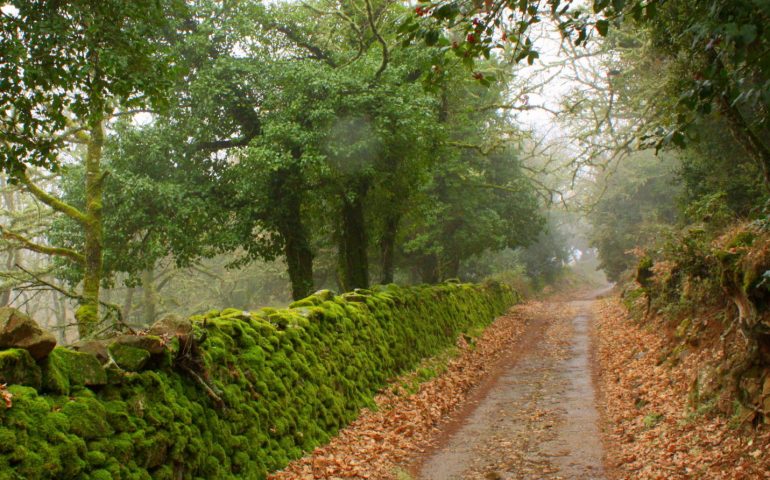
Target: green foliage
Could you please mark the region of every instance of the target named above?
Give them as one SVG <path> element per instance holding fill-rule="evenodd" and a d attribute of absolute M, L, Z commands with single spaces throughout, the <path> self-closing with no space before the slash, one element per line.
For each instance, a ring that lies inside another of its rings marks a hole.
<path fill-rule="evenodd" d="M 49 2 L 42 0 L 5 2 L 0 17 L 0 39 L 3 60 L 0 70 L 3 85 L 0 89 L 0 134 L 3 140 L 0 144 L 0 167 L 14 173 L 22 172 L 26 164 L 49 166 L 57 164 L 62 143 L 62 134 L 72 127 L 72 116 L 85 122 L 104 118 L 106 112 L 119 107 L 131 108 L 162 105 L 169 87 L 174 65 L 169 44 L 175 38 L 175 21 L 187 14 L 186 3 L 177 1 L 133 0 Z"/>
<path fill-rule="evenodd" d="M 599 199 L 589 215 L 589 220 L 592 226 L 591 237 L 592 246 L 597 248 L 601 266 L 610 280 L 618 280 L 624 272 L 633 268 L 637 260 L 632 251 L 636 247 L 643 248 L 647 247 L 654 248 L 668 227 L 675 224 L 679 215 L 676 205 L 677 191 L 674 174 L 670 165 L 665 164 L 663 160 L 648 154 L 637 154 L 620 164 L 617 170 L 608 175 L 604 180 L 606 190 L 599 193 Z"/>
<path fill-rule="evenodd" d="M 383 284 L 392 282 L 395 267 L 420 264 L 424 280 L 432 282 L 458 276 L 459 262 L 483 251 L 525 245 L 533 240 L 542 226 L 533 187 L 520 170 L 516 151 L 504 140 L 515 129 L 506 114 L 487 106 L 507 101 L 503 84 L 480 88 L 461 68 L 449 66 L 442 80 L 427 89 L 419 80 L 434 64 L 434 54 L 418 48 L 392 46 L 384 52 L 380 43 L 368 41 L 369 34 L 392 40 L 396 35 L 393 19 L 406 12 L 399 4 L 376 9 L 374 29 L 365 11 L 353 12 L 321 0 L 306 6 L 280 5 L 265 9 L 250 1 L 236 7 L 214 4 L 195 5 L 199 24 L 179 40 L 180 62 L 190 73 L 176 85 L 170 108 L 145 126 L 118 119 L 105 147 L 104 216 L 104 284 L 110 286 L 118 273 L 127 273 L 127 285 L 138 285 L 141 272 L 151 271 L 158 262 L 171 256 L 179 267 L 219 253 L 238 255 L 230 266 L 239 267 L 256 260 L 286 259 L 294 299 L 312 292 L 319 276 L 334 276 L 341 290 L 368 286 L 372 252 L 378 253 Z M 85 241 L 79 224 L 71 219 L 59 218 L 49 233 L 49 242 L 80 251 Z M 84 205 L 83 168 L 64 167 L 62 184 L 66 200 L 75 207 Z M 56 275 L 76 285 L 83 277 L 83 266 L 62 261 Z M 338 256 L 337 262 L 323 259 L 327 271 L 315 276 L 313 261 L 318 252 Z M 491 60 L 483 65 L 502 80 L 504 65 Z M 310 18 L 306 10 L 327 12 Z"/>
<path fill-rule="evenodd" d="M 483 327 L 517 300 L 516 294 L 501 285 L 442 284 L 437 286 L 408 288 L 392 285 L 336 296 L 326 291 L 295 303 L 289 310 L 264 309 L 248 314 L 235 308 L 194 318 L 194 329 L 207 337 L 202 346 L 207 381 L 221 397 L 225 407 L 217 408 L 198 381 L 169 367 L 113 376 L 109 384 L 94 391 L 88 388 L 71 391 L 69 396 L 42 394 L 29 387 L 10 385 L 13 407 L 0 406 L 0 473 L 31 479 L 106 478 L 262 478 L 325 441 L 356 416 L 361 407 L 372 405 L 372 397 L 388 379 L 413 368 L 425 357 L 435 355 L 454 345 L 457 334 Z"/>
<path fill-rule="evenodd" d="M 726 135 L 727 126 L 723 120 L 703 120 L 690 127 L 694 137 L 685 150 L 680 153 L 681 164 L 677 170 L 677 174 L 683 186 L 680 201 L 685 209 L 697 202 L 709 202 L 706 197 L 720 195 L 720 212 L 700 212 L 700 215 L 688 215 L 692 221 L 709 223 L 718 228 L 725 225 L 725 216 L 744 218 L 756 218 L 761 212 L 761 208 L 768 198 L 768 193 L 763 184 L 761 168 L 748 155 L 740 154 L 742 147 L 731 135 Z M 704 214 L 716 213 L 720 218 L 704 218 Z"/>

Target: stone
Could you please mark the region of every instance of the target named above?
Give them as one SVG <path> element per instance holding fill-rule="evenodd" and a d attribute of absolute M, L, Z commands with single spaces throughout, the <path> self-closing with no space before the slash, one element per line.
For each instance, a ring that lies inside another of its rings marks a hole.
<path fill-rule="evenodd" d="M 9 307 L 2 307 L 0 310 L 0 348 L 22 348 L 28 351 L 35 360 L 40 360 L 44 358 L 52 351 L 56 344 L 56 340 L 53 334 L 44 330 L 30 317 L 16 309 Z"/>
<path fill-rule="evenodd" d="M 324 290 L 319 290 L 309 296 L 291 303 L 288 308 L 294 308 L 320 306 L 323 302 L 333 300 L 336 294 L 332 291 L 327 289 L 322 289 Z"/>
<path fill-rule="evenodd" d="M 28 386 L 36 389 L 40 389 L 42 373 L 40 369 L 28 351 L 24 349 L 10 349 L 0 351 L 0 384 L 12 384 Z"/>
<path fill-rule="evenodd" d="M 192 324 L 190 320 L 174 314 L 168 314 L 157 321 L 149 328 L 148 332 L 150 335 L 163 336 L 165 335 L 169 337 L 178 336 L 187 336 L 192 334 Z"/>
<path fill-rule="evenodd" d="M 136 372 L 141 371 L 143 367 L 147 364 L 151 356 L 150 352 L 144 349 L 119 343 L 112 343 L 109 347 L 109 351 L 112 358 L 119 367 L 124 370 Z"/>
<path fill-rule="evenodd" d="M 111 343 L 115 343 L 142 349 L 147 351 L 152 355 L 157 355 L 162 354 L 165 350 L 165 342 L 160 336 L 154 335 L 122 335 L 113 339 Z"/>
<path fill-rule="evenodd" d="M 100 340 L 83 340 L 71 345 L 70 348 L 80 352 L 87 353 L 93 356 L 103 365 L 109 361 L 109 355 L 107 342 Z"/>
<path fill-rule="evenodd" d="M 221 311 L 219 315 L 222 318 L 226 318 L 244 320 L 250 320 L 250 312 L 239 309 L 232 308 L 228 308 Z"/>
<path fill-rule="evenodd" d="M 367 295 L 364 295 L 352 292 L 342 294 L 342 298 L 348 302 L 365 303 L 368 297 Z"/>
<path fill-rule="evenodd" d="M 67 348 L 59 347 L 54 349 L 51 353 L 42 363 L 42 388 L 52 393 L 68 396 L 74 387 L 107 385 L 107 375 L 100 362 L 95 355 L 81 351 L 77 351 Z"/>

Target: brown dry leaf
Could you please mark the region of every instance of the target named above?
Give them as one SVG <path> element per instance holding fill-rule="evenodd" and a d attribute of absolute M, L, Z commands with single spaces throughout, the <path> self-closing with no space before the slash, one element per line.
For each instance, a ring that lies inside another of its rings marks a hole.
<path fill-rule="evenodd" d="M 595 336 L 597 343 L 595 350 L 599 370 L 600 410 L 604 415 L 605 446 L 607 451 L 607 464 L 615 467 L 612 477 L 620 479 L 753 479 L 770 478 L 770 431 L 761 427 L 754 431 L 742 431 L 731 428 L 727 419 L 716 416 L 688 416 L 687 401 L 689 390 L 700 367 L 721 354 L 709 346 L 693 352 L 676 365 L 658 361 L 667 349 L 664 329 L 647 328 L 630 320 L 623 306 L 614 298 L 599 304 Z"/>
<path fill-rule="evenodd" d="M 2 398 L 5 403 L 6 410 L 12 408 L 12 400 L 13 394 L 7 390 L 7 384 L 0 384 L 0 398 Z"/>

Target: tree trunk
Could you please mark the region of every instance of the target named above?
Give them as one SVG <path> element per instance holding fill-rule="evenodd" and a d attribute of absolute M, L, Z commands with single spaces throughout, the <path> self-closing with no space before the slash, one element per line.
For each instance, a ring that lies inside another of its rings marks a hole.
<path fill-rule="evenodd" d="M 459 257 L 455 255 L 450 258 L 444 259 L 443 263 L 442 261 L 441 276 L 440 281 L 444 281 L 450 279 L 459 277 L 460 262 Z"/>
<path fill-rule="evenodd" d="M 124 304 L 122 310 L 122 316 L 125 323 L 130 324 L 130 317 L 132 313 L 133 305 L 133 298 L 137 288 L 131 287 L 127 289 L 126 296 L 124 300 Z"/>
<path fill-rule="evenodd" d="M 385 219 L 384 231 L 380 240 L 381 262 L 381 283 L 386 284 L 393 283 L 394 279 L 395 245 L 399 221 L 396 215 L 390 215 Z"/>
<path fill-rule="evenodd" d="M 297 300 L 306 297 L 312 293 L 313 289 L 313 255 L 307 241 L 306 235 L 295 233 L 290 235 L 286 238 L 285 251 L 292 291 L 292 299 Z"/>
<path fill-rule="evenodd" d="M 420 275 L 422 283 L 433 284 L 438 283 L 440 278 L 439 269 L 439 264 L 437 256 L 433 254 L 424 257 L 422 262 L 420 264 Z"/>
<path fill-rule="evenodd" d="M 286 259 L 292 292 L 292 299 L 297 300 L 306 297 L 312 293 L 314 287 L 313 274 L 313 256 L 310 239 L 302 219 L 302 193 L 304 186 L 302 182 L 301 175 L 295 165 L 274 172 L 271 184 L 271 197 L 281 203 L 273 212 L 276 226 L 284 241 L 284 254 Z M 294 151 L 293 156 L 298 162 L 302 152 Z"/>
<path fill-rule="evenodd" d="M 355 197 L 351 199 L 343 194 L 342 201 L 342 225 L 340 239 L 339 257 L 344 290 L 350 290 L 357 288 L 368 288 L 369 284 L 368 261 L 368 243 L 365 225 L 364 208 L 364 198 L 369 186 L 366 182 L 360 181 L 355 189 Z"/>
<path fill-rule="evenodd" d="M 75 315 L 78 323 L 78 327 L 81 338 L 85 337 L 94 332 L 100 320 L 99 311 L 100 287 L 102 276 L 102 210 L 104 174 L 101 170 L 101 161 L 104 138 L 104 129 L 102 119 L 98 118 L 90 122 L 90 136 L 87 147 L 86 160 L 86 191 L 85 214 L 87 218 L 84 225 L 85 243 L 84 255 L 85 259 L 82 299 Z"/>
<path fill-rule="evenodd" d="M 7 180 L 5 174 L 0 177 L 0 186 L 3 190 L 3 197 L 6 208 L 11 216 L 12 217 L 16 210 L 13 192 L 9 190 Z M 17 249 L 10 247 L 9 248 L 6 261 L 6 270 L 10 271 L 14 269 L 16 263 Z M 0 305 L 9 305 L 13 289 L 9 288 L 4 290 L 0 294 Z"/>
<path fill-rule="evenodd" d="M 146 325 L 152 325 L 156 318 L 157 295 L 155 285 L 155 273 L 154 268 L 149 268 L 142 273 L 143 306 L 143 323 Z"/>
<path fill-rule="evenodd" d="M 66 298 L 62 295 L 57 296 L 54 292 L 53 297 L 54 311 L 56 319 L 56 323 L 58 336 L 58 342 L 61 344 L 67 344 L 67 304 Z"/>

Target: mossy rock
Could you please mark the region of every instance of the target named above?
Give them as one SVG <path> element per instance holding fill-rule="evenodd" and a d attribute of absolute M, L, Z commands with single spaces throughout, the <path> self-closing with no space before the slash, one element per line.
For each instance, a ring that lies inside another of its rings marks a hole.
<path fill-rule="evenodd" d="M 44 330 L 30 317 L 18 310 L 10 307 L 2 307 L 0 310 L 0 348 L 22 348 L 28 350 L 35 360 L 40 360 L 50 353 L 56 344 L 56 338 L 49 332 Z"/>
<path fill-rule="evenodd" d="M 147 334 L 143 335 L 122 335 L 115 338 L 112 343 L 115 344 L 119 344 L 141 349 L 148 351 L 152 355 L 160 355 L 166 350 L 165 345 L 165 341 L 158 335 Z"/>
<path fill-rule="evenodd" d="M 42 370 L 43 376 L 42 389 L 57 394 L 66 395 L 70 394 L 72 387 L 85 386 L 94 386 L 107 385 L 107 375 L 100 362 L 96 357 L 88 353 L 75 351 L 67 348 L 57 347 L 51 353 L 42 363 Z"/>
<path fill-rule="evenodd" d="M 82 396 L 66 402 L 62 405 L 61 412 L 69 421 L 71 432 L 86 440 L 107 437 L 115 432 L 107 421 L 107 413 L 103 404 L 96 398 L 86 396 Z"/>
<path fill-rule="evenodd" d="M 41 387 L 42 372 L 28 351 L 24 349 L 9 349 L 7 350 L 0 350 L 0 384 L 15 384 L 28 386 L 37 389 Z"/>
<path fill-rule="evenodd" d="M 343 299 L 348 302 L 365 303 L 369 296 L 364 294 L 356 293 L 346 293 L 342 295 Z"/>
<path fill-rule="evenodd" d="M 192 323 L 179 317 L 156 323 L 149 333 L 167 342 L 161 362 L 138 345 L 139 337 L 110 342 L 109 354 L 125 371 L 115 368 L 108 369 L 109 383 L 96 389 L 70 387 L 69 395 L 40 394 L 32 388 L 12 384 L 13 408 L 4 410 L 0 401 L 0 476 L 11 468 L 18 478 L 120 478 L 124 479 L 229 478 L 265 479 L 269 472 L 285 467 L 287 463 L 325 442 L 358 415 L 360 409 L 373 406 L 372 399 L 388 379 L 414 368 L 420 361 L 452 347 L 461 333 L 481 330 L 516 301 L 512 291 L 498 285 L 454 284 L 416 287 L 385 286 L 352 293 L 365 303 L 351 302 L 330 292 L 314 294 L 294 309 L 260 309 L 244 319 L 242 310 L 213 311 Z M 205 332 L 206 342 L 196 343 L 192 340 Z M 177 347 L 181 350 L 172 363 L 167 361 Z"/>
<path fill-rule="evenodd" d="M 144 349 L 128 345 L 118 343 L 114 343 L 109 346 L 109 351 L 112 358 L 119 367 L 124 370 L 136 372 L 141 371 L 143 367 L 147 364 L 151 356 L 150 352 Z"/>
<path fill-rule="evenodd" d="M 221 311 L 219 315 L 220 318 L 224 318 L 244 320 L 244 321 L 249 320 L 251 316 L 250 312 L 239 309 L 232 308 L 228 308 Z"/>
<path fill-rule="evenodd" d="M 89 354 L 95 357 L 102 365 L 106 364 L 109 360 L 108 341 L 100 340 L 83 340 L 69 346 L 70 348 L 76 351 Z"/>
<path fill-rule="evenodd" d="M 327 289 L 322 289 L 305 298 L 297 301 L 289 305 L 290 308 L 298 307 L 302 307 L 317 306 L 322 304 L 323 302 L 333 300 L 336 294 L 332 291 Z"/>
<path fill-rule="evenodd" d="M 190 320 L 174 314 L 170 314 L 163 317 L 157 321 L 149 328 L 148 332 L 150 335 L 163 336 L 167 336 L 171 337 L 176 336 L 186 336 L 192 334 L 193 328 Z"/>

